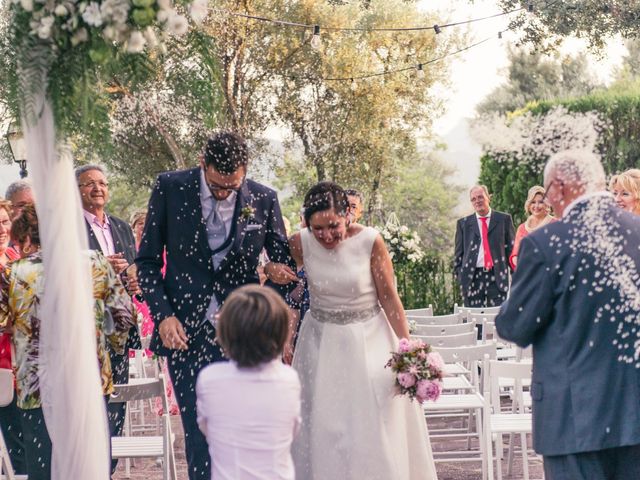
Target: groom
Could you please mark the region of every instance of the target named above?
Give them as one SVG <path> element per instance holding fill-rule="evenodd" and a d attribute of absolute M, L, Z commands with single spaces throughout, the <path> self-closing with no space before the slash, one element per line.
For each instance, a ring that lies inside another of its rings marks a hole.
<path fill-rule="evenodd" d="M 257 271 L 259 254 L 265 249 L 271 261 L 272 276 L 295 279 L 282 217 L 276 194 L 273 190 L 246 178 L 248 149 L 244 139 L 236 133 L 221 132 L 208 139 L 199 167 L 188 170 L 164 173 L 159 176 L 151 196 L 143 235 L 137 259 L 139 281 L 155 323 L 151 347 L 158 354 L 167 356 L 169 370 L 180 409 L 185 435 L 185 444 L 190 480 L 208 480 L 210 476 L 210 459 L 205 438 L 197 426 L 195 384 L 199 371 L 210 363 L 223 360 L 221 350 L 215 344 L 214 315 L 230 293 L 242 285 L 259 282 Z"/>

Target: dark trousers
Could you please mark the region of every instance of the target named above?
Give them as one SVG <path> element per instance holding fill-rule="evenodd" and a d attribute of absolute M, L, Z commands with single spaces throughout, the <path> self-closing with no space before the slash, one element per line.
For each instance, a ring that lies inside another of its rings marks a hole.
<path fill-rule="evenodd" d="M 546 480 L 623 480 L 640 479 L 640 445 L 614 448 L 604 450 L 559 456 L 544 456 L 544 471 Z"/>
<path fill-rule="evenodd" d="M 127 384 L 129 380 L 129 348 L 125 348 L 125 353 L 121 355 L 116 354 L 108 345 L 109 354 L 112 368 L 113 380 L 113 384 Z M 123 429 L 126 412 L 126 403 L 108 403 L 107 408 L 109 431 L 111 436 L 121 436 Z M 115 471 L 118 463 L 118 459 L 112 460 L 111 469 L 112 475 Z"/>
<path fill-rule="evenodd" d="M 506 292 L 499 289 L 497 285 L 494 270 L 486 271 L 482 268 L 476 268 L 468 288 L 463 292 L 464 306 L 469 307 L 485 307 L 500 306 L 506 299 Z"/>
<path fill-rule="evenodd" d="M 206 366 L 214 362 L 223 360 L 220 349 L 214 342 L 215 331 L 211 325 L 207 322 L 196 335 L 192 335 L 189 340 L 189 349 L 185 351 L 174 351 L 172 355 L 168 357 L 168 367 L 173 385 L 175 397 L 180 409 L 182 423 L 185 435 L 185 449 L 188 466 L 189 480 L 211 480 L 211 462 L 206 439 L 197 424 L 196 399 L 195 387 L 198 374 Z"/>
<path fill-rule="evenodd" d="M 20 419 L 20 411 L 17 406 L 16 401 L 16 397 L 14 396 L 13 402 L 5 407 L 0 407 L 0 425 L 2 432 L 9 454 L 13 468 L 16 474 L 26 474 L 26 468 L 24 446 L 22 431 L 22 425 Z"/>
<path fill-rule="evenodd" d="M 42 408 L 37 408 L 33 409 L 18 409 L 23 432 L 26 467 L 25 473 L 28 475 L 29 480 L 49 480 L 51 477 L 52 455 L 52 443 L 46 425 L 43 413 Z M 109 396 L 105 396 L 105 406 L 108 402 Z"/>
<path fill-rule="evenodd" d="M 22 425 L 25 450 L 26 469 L 29 480 L 49 480 L 51 477 L 51 467 L 52 445 L 45 422 L 43 412 L 41 408 L 20 410 L 20 418 Z"/>

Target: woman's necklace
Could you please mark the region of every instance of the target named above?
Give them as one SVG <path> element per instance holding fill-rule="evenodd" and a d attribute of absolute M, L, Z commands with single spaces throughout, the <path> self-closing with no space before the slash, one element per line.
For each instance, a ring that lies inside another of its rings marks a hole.
<path fill-rule="evenodd" d="M 547 224 L 551 221 L 553 217 L 549 215 L 547 215 L 535 226 L 531 226 L 532 221 L 535 217 L 531 216 L 526 220 L 525 224 L 525 228 L 529 233 Z"/>

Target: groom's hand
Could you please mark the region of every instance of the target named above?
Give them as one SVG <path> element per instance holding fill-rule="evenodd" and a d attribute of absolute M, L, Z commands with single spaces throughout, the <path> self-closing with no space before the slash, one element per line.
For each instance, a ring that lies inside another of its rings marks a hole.
<path fill-rule="evenodd" d="M 280 263 L 270 262 L 265 265 L 264 270 L 265 275 L 273 282 L 277 284 L 284 285 L 288 284 L 295 281 L 299 280 L 296 274 L 288 265 Z"/>
<path fill-rule="evenodd" d="M 167 348 L 172 349 L 187 350 L 188 348 L 187 342 L 188 338 L 185 333 L 181 323 L 175 316 L 171 316 L 164 319 L 159 325 L 159 333 L 164 346 Z"/>

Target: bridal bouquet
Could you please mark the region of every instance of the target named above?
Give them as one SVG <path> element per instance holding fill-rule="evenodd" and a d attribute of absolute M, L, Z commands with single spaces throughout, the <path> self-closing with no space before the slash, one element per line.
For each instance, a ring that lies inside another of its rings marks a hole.
<path fill-rule="evenodd" d="M 393 353 L 386 366 L 392 369 L 396 376 L 396 384 L 399 395 L 406 395 L 422 404 L 426 400 L 434 401 L 438 399 L 442 389 L 442 382 L 444 362 L 438 353 L 432 351 L 430 346 L 422 341 L 415 339 L 411 340 L 400 339 L 398 351 Z"/>

